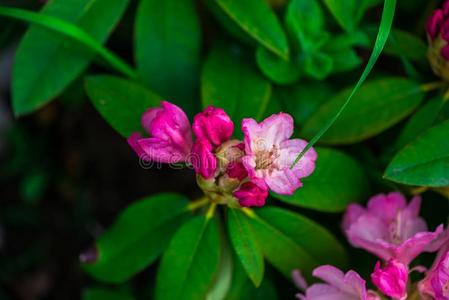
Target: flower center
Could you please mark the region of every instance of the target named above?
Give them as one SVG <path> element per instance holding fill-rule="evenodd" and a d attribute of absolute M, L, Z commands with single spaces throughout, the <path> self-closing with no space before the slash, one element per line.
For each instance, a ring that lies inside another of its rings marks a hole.
<path fill-rule="evenodd" d="M 256 170 L 267 169 L 272 169 L 277 167 L 275 166 L 274 162 L 279 156 L 277 147 L 274 144 L 270 150 L 260 150 L 256 152 Z"/>
<path fill-rule="evenodd" d="M 398 245 L 402 243 L 403 239 L 401 227 L 402 226 L 401 219 L 401 212 L 398 212 L 395 219 L 391 222 L 389 230 L 390 230 L 390 237 L 393 244 Z"/>

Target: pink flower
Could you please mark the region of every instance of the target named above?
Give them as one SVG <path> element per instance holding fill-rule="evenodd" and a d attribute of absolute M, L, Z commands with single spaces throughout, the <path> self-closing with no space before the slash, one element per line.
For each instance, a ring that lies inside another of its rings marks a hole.
<path fill-rule="evenodd" d="M 314 284 L 306 289 L 305 294 L 297 294 L 296 297 L 302 300 L 380 300 L 380 297 L 374 293 L 366 290 L 366 282 L 354 271 L 350 270 L 345 274 L 335 267 L 328 265 L 324 265 L 317 268 L 313 271 L 313 276 L 321 279 L 326 283 L 320 283 Z M 303 280 L 299 281 L 301 287 L 304 286 Z M 294 275 L 298 276 L 298 273 Z"/>
<path fill-rule="evenodd" d="M 431 269 L 427 272 L 425 278 L 418 283 L 419 291 L 423 299 L 449 300 L 449 245 L 446 239 L 446 244 L 440 250 Z"/>
<path fill-rule="evenodd" d="M 259 124 L 253 119 L 244 119 L 242 122 L 242 130 L 244 134 L 245 151 L 246 155 L 241 159 L 248 172 L 250 178 L 258 178 L 263 180 L 268 186 L 273 191 L 280 194 L 292 194 L 298 188 L 302 186 L 300 178 L 308 176 L 314 171 L 317 155 L 314 149 L 310 149 L 292 170 L 291 165 L 297 156 L 307 145 L 306 141 L 299 139 L 289 139 L 292 135 L 294 126 L 292 117 L 284 112 L 270 116 Z"/>
<path fill-rule="evenodd" d="M 192 133 L 189 121 L 185 113 L 177 106 L 166 101 L 161 101 L 161 107 L 148 109 L 143 115 L 141 120 L 143 128 L 149 134 L 149 138 L 143 138 L 140 133 L 133 133 L 128 139 L 129 144 L 141 158 L 143 154 L 145 159 L 166 163 L 173 163 L 186 161 L 191 151 L 192 145 Z"/>
<path fill-rule="evenodd" d="M 426 222 L 418 216 L 419 213 L 421 200 L 419 196 L 414 197 L 408 206 L 406 200 L 402 194 L 394 192 L 386 195 L 382 194 L 376 195 L 369 200 L 367 209 L 357 204 L 351 204 L 348 208 L 344 217 L 343 224 L 343 228 L 350 243 L 355 247 L 362 248 L 376 255 L 380 258 L 386 261 L 395 259 L 404 264 L 408 265 L 416 256 L 425 251 L 430 252 L 435 250 L 429 248 L 429 245 L 437 239 L 443 230 L 442 224 L 433 232 L 428 232 Z"/>
<path fill-rule="evenodd" d="M 208 140 L 210 144 L 214 146 L 218 146 L 229 139 L 233 132 L 234 128 L 234 124 L 226 113 L 223 109 L 212 107 L 214 106 L 208 106 L 203 112 L 199 113 L 194 117 L 194 121 L 192 127 L 197 139 L 203 139 Z"/>
<path fill-rule="evenodd" d="M 239 202 L 242 207 L 248 207 L 255 206 L 260 207 L 265 205 L 265 201 L 268 196 L 268 190 L 264 182 L 255 178 L 254 180 L 243 183 L 233 194 L 235 198 L 237 198 Z"/>
<path fill-rule="evenodd" d="M 372 282 L 377 286 L 382 293 L 394 299 L 398 300 L 402 300 L 406 299 L 407 295 L 408 268 L 408 266 L 394 260 L 390 260 L 387 264 L 384 269 L 381 269 L 379 260 L 376 264 L 374 271 L 371 275 Z"/>
<path fill-rule="evenodd" d="M 210 178 L 214 177 L 215 173 L 217 169 L 217 159 L 215 155 L 212 151 L 212 145 L 206 140 L 197 140 L 194 145 L 192 150 L 192 154 L 191 161 L 195 171 L 206 179 L 210 179 Z"/>

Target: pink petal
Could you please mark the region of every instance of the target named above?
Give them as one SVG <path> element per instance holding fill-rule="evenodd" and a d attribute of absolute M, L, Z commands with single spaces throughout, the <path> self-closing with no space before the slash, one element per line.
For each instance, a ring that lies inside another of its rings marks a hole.
<path fill-rule="evenodd" d="M 149 133 L 151 132 L 152 124 L 153 121 L 159 113 L 163 112 L 163 108 L 157 107 L 153 107 L 155 108 L 150 108 L 145 112 L 143 114 L 141 119 L 141 123 L 146 132 Z"/>
<path fill-rule="evenodd" d="M 307 141 L 300 139 L 292 139 L 284 141 L 280 145 L 280 154 L 279 158 L 275 161 L 279 168 L 290 168 L 292 164 L 296 158 L 307 145 L 308 143 Z M 294 167 L 293 170 L 295 174 L 298 178 L 306 177 L 313 173 L 315 167 L 315 163 L 317 158 L 317 154 L 315 150 L 311 147 L 305 154 L 298 162 Z"/>
<path fill-rule="evenodd" d="M 171 143 L 157 138 L 145 138 L 138 140 L 138 144 L 148 157 L 150 160 L 163 163 L 173 163 L 184 162 L 188 160 L 188 156 L 186 156 L 185 152 L 181 150 L 175 146 Z"/>
<path fill-rule="evenodd" d="M 219 146 L 230 138 L 232 134 L 234 129 L 234 125 L 230 118 L 223 109 L 209 106 L 203 112 L 199 113 L 194 117 L 194 121 L 192 127 L 195 134 L 198 139 L 204 139 L 208 140 L 211 144 L 215 146 Z"/>
<path fill-rule="evenodd" d="M 143 157 L 145 154 L 144 150 L 139 146 L 138 141 L 143 138 L 142 137 L 141 133 L 137 132 L 135 132 L 130 135 L 127 140 L 128 143 L 131 147 L 136 153 L 139 157 L 139 158 L 143 158 Z"/>
<path fill-rule="evenodd" d="M 276 170 L 269 174 L 264 178 L 266 183 L 270 189 L 276 193 L 286 195 L 292 195 L 295 191 L 297 189 L 302 186 L 302 184 L 298 177 L 295 174 L 293 170 L 287 168 L 283 170 Z"/>
<path fill-rule="evenodd" d="M 367 210 L 371 213 L 387 221 L 389 221 L 396 218 L 398 211 L 405 208 L 407 204 L 404 196 L 400 193 L 396 192 L 394 192 L 387 194 L 379 194 L 372 197 L 369 201 L 367 206 Z"/>
<path fill-rule="evenodd" d="M 353 203 L 353 204 L 348 205 L 345 214 L 343 218 L 342 226 L 345 231 L 348 230 L 351 225 L 356 222 L 359 217 L 366 213 L 366 210 L 361 205 Z"/>
<path fill-rule="evenodd" d="M 441 9 L 436 9 L 433 13 L 429 18 L 426 25 L 426 30 L 429 36 L 433 39 L 435 39 L 438 35 L 440 29 L 444 19 L 443 12 Z"/>

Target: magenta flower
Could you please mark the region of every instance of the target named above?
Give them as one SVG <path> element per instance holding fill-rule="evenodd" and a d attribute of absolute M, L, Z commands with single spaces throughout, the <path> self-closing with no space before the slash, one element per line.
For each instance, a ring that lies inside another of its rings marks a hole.
<path fill-rule="evenodd" d="M 387 264 L 384 269 L 381 269 L 380 262 L 376 263 L 374 271 L 371 275 L 372 282 L 377 286 L 382 293 L 396 300 L 402 300 L 406 299 L 407 295 L 408 268 L 408 266 L 394 260 L 390 260 Z"/>
<path fill-rule="evenodd" d="M 196 173 L 199 174 L 206 179 L 210 179 L 213 178 L 217 169 L 217 159 L 215 155 L 212 151 L 212 145 L 206 140 L 197 140 L 194 145 L 192 149 L 192 155 L 190 160 L 194 168 Z"/>
<path fill-rule="evenodd" d="M 293 133 L 293 120 L 290 115 L 283 113 L 279 113 L 269 117 L 260 123 L 258 123 L 253 119 L 244 119 L 242 122 L 242 130 L 244 134 L 245 154 L 242 161 L 248 172 L 250 178 L 257 178 L 263 180 L 268 186 L 273 191 L 280 194 L 292 194 L 298 188 L 302 186 L 300 179 L 309 175 L 314 171 L 317 155 L 314 149 L 310 149 L 292 170 L 291 166 L 296 157 L 307 145 L 306 141 L 299 139 L 290 139 Z"/>
<path fill-rule="evenodd" d="M 194 133 L 199 140 L 203 139 L 208 140 L 210 144 L 214 146 L 218 146 L 229 139 L 232 134 L 234 129 L 234 125 L 230 118 L 223 109 L 212 107 L 214 106 L 208 106 L 203 112 L 199 113 L 194 117 L 194 121 L 192 127 Z"/>
<path fill-rule="evenodd" d="M 449 300 L 449 244 L 445 243 L 447 244 L 439 251 L 434 263 L 430 270 L 426 274 L 425 278 L 418 283 L 419 291 L 423 299 Z"/>
<path fill-rule="evenodd" d="M 449 60 L 449 46 L 446 42 L 449 42 L 449 1 L 445 1 L 441 8 L 435 10 L 429 18 L 428 18 L 426 26 L 426 30 L 429 38 L 432 42 L 441 37 L 446 43 L 445 44 L 440 50 L 441 56 L 448 60 Z"/>
<path fill-rule="evenodd" d="M 233 161 L 228 164 L 226 171 L 227 175 L 231 178 L 234 178 L 240 180 L 240 181 L 244 179 L 248 176 L 248 173 L 246 169 L 241 161 Z"/>
<path fill-rule="evenodd" d="M 239 188 L 233 193 L 234 197 L 238 199 L 239 203 L 242 207 L 250 207 L 255 206 L 260 207 L 265 205 L 265 201 L 268 196 L 268 190 L 265 184 L 262 180 L 254 179 L 250 181 L 241 184 Z"/>
<path fill-rule="evenodd" d="M 428 232 L 426 222 L 418 216 L 419 213 L 421 200 L 419 196 L 414 197 L 408 206 L 406 200 L 402 194 L 395 192 L 386 195 L 380 194 L 373 197 L 369 200 L 367 209 L 357 204 L 351 204 L 348 208 L 344 217 L 343 224 L 343 228 L 350 243 L 355 247 L 362 248 L 376 255 L 380 258 L 386 261 L 394 259 L 404 264 L 408 265 L 416 256 L 425 251 L 428 252 L 435 251 L 428 246 L 437 239 L 443 230 L 442 224 L 433 232 Z"/>
<path fill-rule="evenodd" d="M 149 134 L 149 138 L 143 138 L 140 133 L 133 133 L 128 139 L 129 144 L 141 158 L 166 163 L 170 163 L 183 162 L 187 160 L 192 148 L 192 133 L 189 121 L 186 115 L 180 107 L 163 100 L 160 107 L 148 109 L 143 115 L 141 120 L 143 128 Z"/>
<path fill-rule="evenodd" d="M 321 279 L 326 283 L 320 283 L 314 284 L 307 288 L 304 294 L 297 294 L 296 297 L 302 300 L 380 300 L 380 297 L 372 291 L 367 291 L 366 286 L 366 282 L 355 271 L 351 270 L 345 274 L 335 267 L 328 265 L 324 265 L 317 268 L 313 271 L 313 276 Z M 299 287 L 304 286 L 304 280 L 299 281 Z"/>

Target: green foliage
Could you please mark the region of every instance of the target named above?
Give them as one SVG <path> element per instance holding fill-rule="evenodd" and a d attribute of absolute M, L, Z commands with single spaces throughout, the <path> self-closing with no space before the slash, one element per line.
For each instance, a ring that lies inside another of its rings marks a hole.
<path fill-rule="evenodd" d="M 438 187 L 444 187 L 449 185 L 449 120 L 446 121 L 427 130 L 406 146 L 397 154 L 389 165 L 385 172 L 385 178 L 405 184 L 412 185 Z"/>
<path fill-rule="evenodd" d="M 230 238 L 236 253 L 240 261 L 248 275 L 255 285 L 256 286 L 260 286 L 264 273 L 264 265 L 263 254 L 257 240 L 251 224 L 245 215 L 237 209 L 228 209 L 228 226 Z"/>
<path fill-rule="evenodd" d="M 227 15 L 242 29 L 261 45 L 270 51 L 287 61 L 289 57 L 289 50 L 286 36 L 276 16 L 264 1 L 256 0 L 239 1 L 237 0 L 214 0 Z"/>
<path fill-rule="evenodd" d="M 364 172 L 359 163 L 349 156 L 339 151 L 329 148 L 315 148 L 318 154 L 318 158 L 316 164 L 316 168 L 312 175 L 303 179 L 303 187 L 299 189 L 291 196 L 273 194 L 274 197 L 290 204 L 326 212 L 339 212 L 344 211 L 347 205 L 352 202 L 357 202 L 368 197 L 369 185 L 368 180 Z"/>
<path fill-rule="evenodd" d="M 207 58 L 202 72 L 201 85 L 201 90 L 203 107 L 210 105 L 223 108 L 232 119 L 238 124 L 245 117 L 261 118 L 265 110 L 271 95 L 271 85 L 264 77 L 259 74 L 252 64 L 248 62 L 248 57 L 240 48 L 223 46 L 214 48 Z"/>
<path fill-rule="evenodd" d="M 364 85 L 356 95 L 354 99 L 331 128 L 322 137 L 320 142 L 324 144 L 330 144 L 335 145 L 356 143 L 378 134 L 396 124 L 412 112 L 423 100 L 424 94 L 417 82 L 404 78 L 381 78 L 369 82 Z M 318 132 L 343 104 L 351 92 L 351 89 L 345 89 L 320 107 L 308 120 L 302 129 L 302 135 L 308 139 Z"/>
<path fill-rule="evenodd" d="M 100 237 L 96 244 L 96 249 L 98 253 L 98 259 L 93 263 L 88 263 L 84 264 L 84 269 L 91 275 L 97 279 L 105 282 L 116 283 L 123 282 L 152 263 L 164 250 L 167 246 L 172 236 L 188 215 L 186 199 L 182 196 L 174 194 L 159 194 L 136 202 L 128 207 L 118 218 L 111 228 Z"/>
<path fill-rule="evenodd" d="M 162 98 L 139 84 L 122 78 L 106 75 L 91 76 L 86 78 L 85 83 L 86 92 L 96 109 L 109 124 L 119 133 L 124 137 L 128 137 L 131 133 L 141 131 L 142 127 L 140 122 L 142 114 L 150 107 L 158 106 L 159 102 Z"/>
<path fill-rule="evenodd" d="M 63 91 L 78 76 L 83 72 L 95 56 L 95 53 L 63 36 L 34 24 L 21 41 L 17 52 L 13 71 L 12 94 L 14 111 L 17 116 L 29 113 L 43 106 Z M 99 42 L 104 42 L 120 18 L 127 6 L 129 0 L 55 0 L 50 2 L 42 9 L 42 14 L 55 17 L 75 24 L 84 30 Z"/>
<path fill-rule="evenodd" d="M 344 249 L 332 235 L 319 225 L 308 219 L 302 216 L 284 209 L 272 207 L 268 207 L 257 210 L 251 218 L 252 224 L 265 257 L 271 264 L 289 278 L 293 269 L 299 269 L 305 274 L 309 274 L 316 267 L 323 264 L 332 264 L 338 266 L 343 266 L 346 262 L 346 255 Z"/>
<path fill-rule="evenodd" d="M 133 300 L 134 298 L 129 294 L 123 291 L 121 291 L 110 289 L 100 288 L 96 287 L 98 288 L 90 288 L 84 291 L 83 294 L 82 299 L 85 300 Z"/>
<path fill-rule="evenodd" d="M 148 86 L 166 99 L 183 106 L 192 114 L 197 111 L 195 98 L 198 83 L 199 63 L 201 44 L 201 35 L 199 23 L 194 1 L 190 0 L 185 1 L 173 0 L 162 1 L 152 0 L 142 0 L 139 5 L 135 23 L 135 57 L 140 77 Z"/>
<path fill-rule="evenodd" d="M 202 216 L 198 216 L 183 225 L 173 238 L 169 246 L 162 259 L 157 278 L 157 284 L 155 294 L 157 299 L 165 300 L 178 299 L 204 299 L 208 292 L 219 269 L 221 246 L 219 234 L 218 222 L 216 218 L 210 218 Z"/>

